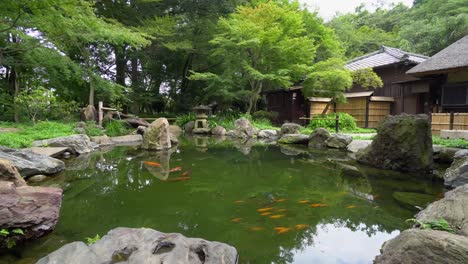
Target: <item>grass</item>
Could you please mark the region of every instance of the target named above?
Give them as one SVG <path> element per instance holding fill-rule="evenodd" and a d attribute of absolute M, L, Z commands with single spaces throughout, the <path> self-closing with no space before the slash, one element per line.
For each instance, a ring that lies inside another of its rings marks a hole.
<path fill-rule="evenodd" d="M 35 125 L 29 124 L 17 124 L 5 122 L 0 122 L 0 128 L 16 128 L 20 130 L 16 132 L 10 132 L 0 133 L 0 145 L 13 148 L 20 148 L 31 147 L 33 141 L 71 135 L 73 134 L 74 124 L 70 123 L 69 124 L 57 122 L 42 121 L 44 122 L 39 122 Z"/>
<path fill-rule="evenodd" d="M 433 144 L 448 147 L 461 148 L 468 149 L 468 141 L 467 141 L 463 139 L 443 139 L 439 137 L 441 136 L 433 136 Z"/>
<path fill-rule="evenodd" d="M 105 126 L 106 131 L 106 135 L 112 137 L 127 135 L 131 132 L 130 131 L 123 122 L 119 121 L 109 121 Z"/>

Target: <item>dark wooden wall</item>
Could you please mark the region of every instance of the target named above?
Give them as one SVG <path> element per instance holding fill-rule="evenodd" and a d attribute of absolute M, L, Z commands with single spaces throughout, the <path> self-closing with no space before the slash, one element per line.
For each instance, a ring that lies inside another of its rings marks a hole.
<path fill-rule="evenodd" d="M 278 112 L 278 123 L 282 124 L 287 121 L 301 124 L 305 121 L 299 118 L 303 117 L 309 117 L 309 107 L 307 99 L 303 95 L 300 89 L 296 89 L 294 90 L 282 90 L 267 92 L 266 97 L 267 111 L 273 112 Z"/>

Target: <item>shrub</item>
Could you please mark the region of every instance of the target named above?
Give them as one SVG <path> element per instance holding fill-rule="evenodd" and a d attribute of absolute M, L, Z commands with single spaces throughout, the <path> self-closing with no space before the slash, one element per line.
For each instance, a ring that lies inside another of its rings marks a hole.
<path fill-rule="evenodd" d="M 37 119 L 44 118 L 47 112 L 49 112 L 51 108 L 55 103 L 56 99 L 52 91 L 49 90 L 42 87 L 28 91 L 26 90 L 21 92 L 15 99 L 15 101 L 23 112 L 25 112 L 30 118 L 33 123 L 35 123 Z"/>
<path fill-rule="evenodd" d="M 279 114 L 278 112 L 270 112 L 262 110 L 258 111 L 257 111 L 252 114 L 252 118 L 257 120 L 264 119 L 270 120 L 272 122 L 276 122 Z"/>
<path fill-rule="evenodd" d="M 314 130 L 314 129 L 322 127 L 331 130 L 335 130 L 335 113 L 331 113 L 333 114 L 329 114 L 322 116 L 314 117 L 310 122 L 308 126 L 309 128 Z M 352 131 L 357 129 L 357 127 L 356 120 L 350 115 L 346 113 L 338 113 L 339 117 L 339 127 L 340 131 Z"/>
<path fill-rule="evenodd" d="M 175 123 L 177 126 L 182 127 L 187 123 L 191 121 L 195 121 L 196 117 L 196 114 L 192 112 L 186 114 L 177 116 Z"/>
<path fill-rule="evenodd" d="M 106 131 L 106 135 L 110 136 L 111 137 L 127 135 L 129 132 L 129 131 L 124 123 L 120 121 L 118 121 L 112 120 L 114 121 L 110 121 L 105 124 Z"/>

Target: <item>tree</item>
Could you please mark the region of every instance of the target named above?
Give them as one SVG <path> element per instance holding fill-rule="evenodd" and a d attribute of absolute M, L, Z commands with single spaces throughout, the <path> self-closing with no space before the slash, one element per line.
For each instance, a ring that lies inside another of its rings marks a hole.
<path fill-rule="evenodd" d="M 248 95 L 247 114 L 256 110 L 256 104 L 263 89 L 269 87 L 288 87 L 295 81 L 299 80 L 309 72 L 313 63 L 317 48 L 313 39 L 307 34 L 302 13 L 297 2 L 290 4 L 282 4 L 270 1 L 253 7 L 247 6 L 240 6 L 235 13 L 226 18 L 221 18 L 218 24 L 218 34 L 209 42 L 214 45 L 213 54 L 219 61 L 222 68 L 221 73 L 205 72 L 192 73 L 191 80 L 206 80 L 208 84 L 204 91 L 211 94 L 213 90 L 230 98 L 244 95 Z"/>
<path fill-rule="evenodd" d="M 34 125 L 36 122 L 36 118 L 39 116 L 43 116 L 55 105 L 56 99 L 52 91 L 46 89 L 41 87 L 28 91 L 22 91 L 15 99 L 15 103 L 25 111 L 29 116 Z"/>

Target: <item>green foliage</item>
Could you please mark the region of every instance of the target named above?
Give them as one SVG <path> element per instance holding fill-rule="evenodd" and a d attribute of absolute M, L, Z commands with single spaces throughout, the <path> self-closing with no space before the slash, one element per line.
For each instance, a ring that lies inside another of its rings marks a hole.
<path fill-rule="evenodd" d="M 374 72 L 372 68 L 363 68 L 365 69 L 361 69 L 350 72 L 354 83 L 358 84 L 362 87 L 366 89 L 373 88 L 380 88 L 384 85 L 380 77 Z"/>
<path fill-rule="evenodd" d="M 72 135 L 74 126 L 73 124 L 66 124 L 57 122 L 41 121 L 34 125 L 28 124 L 15 124 L 3 125 L 6 123 L 1 123 L 0 127 L 14 127 L 19 129 L 19 132 L 14 132 L 0 133 L 0 145 L 15 148 L 20 148 L 31 147 L 32 141 L 37 140 L 47 139 L 64 136 Z"/>
<path fill-rule="evenodd" d="M 441 145 L 447 147 L 461 148 L 468 149 L 468 141 L 467 141 L 463 139 L 443 139 L 438 136 L 434 135 L 433 137 L 432 135 L 433 144 L 437 145 Z"/>
<path fill-rule="evenodd" d="M 52 91 L 48 90 L 43 87 L 39 87 L 28 91 L 24 91 L 19 94 L 15 99 L 15 103 L 25 111 L 31 119 L 34 124 L 37 118 L 44 117 L 47 112 L 49 112 L 52 107 L 56 102 L 56 99 Z"/>
<path fill-rule="evenodd" d="M 23 230 L 20 228 L 15 228 L 17 229 L 13 229 L 12 232 L 14 234 L 20 235 L 24 235 L 25 234 Z"/>
<path fill-rule="evenodd" d="M 420 221 L 416 219 L 412 218 L 414 219 L 407 219 L 406 221 L 414 224 L 418 227 L 422 229 L 436 230 L 448 232 L 454 234 L 455 232 L 454 228 L 444 219 L 441 219 L 429 221 Z"/>
<path fill-rule="evenodd" d="M 328 114 L 323 116 L 319 116 L 313 117 L 308 126 L 309 128 L 313 130 L 317 128 L 325 128 L 334 131 L 336 122 L 335 119 L 335 113 L 331 113 L 333 114 Z M 340 131 L 346 132 L 347 131 L 355 131 L 357 130 L 357 126 L 356 121 L 352 116 L 346 113 L 338 113 L 339 119 L 339 127 Z"/>
<path fill-rule="evenodd" d="M 186 124 L 191 121 L 195 121 L 196 117 L 196 114 L 192 112 L 189 112 L 189 113 L 181 115 L 178 115 L 176 119 L 175 124 L 180 127 L 182 127 Z"/>
<path fill-rule="evenodd" d="M 90 136 L 100 136 L 104 135 L 104 133 L 101 127 L 98 126 L 95 121 L 89 121 L 87 122 L 86 123 L 85 129 L 86 135 Z"/>
<path fill-rule="evenodd" d="M 9 235 L 10 233 L 8 230 L 3 228 L 3 229 L 0 230 L 0 236 L 4 236 L 5 237 Z"/>
<path fill-rule="evenodd" d="M 96 234 L 95 237 L 89 238 L 91 237 L 86 237 L 85 240 L 86 238 L 86 243 L 87 245 L 91 245 L 95 243 L 101 239 L 102 238 L 98 235 L 100 234 Z"/>
<path fill-rule="evenodd" d="M 110 121 L 105 124 L 106 134 L 108 136 L 112 137 L 121 136 L 129 134 L 130 130 L 127 128 L 125 123 L 121 121 Z"/>

